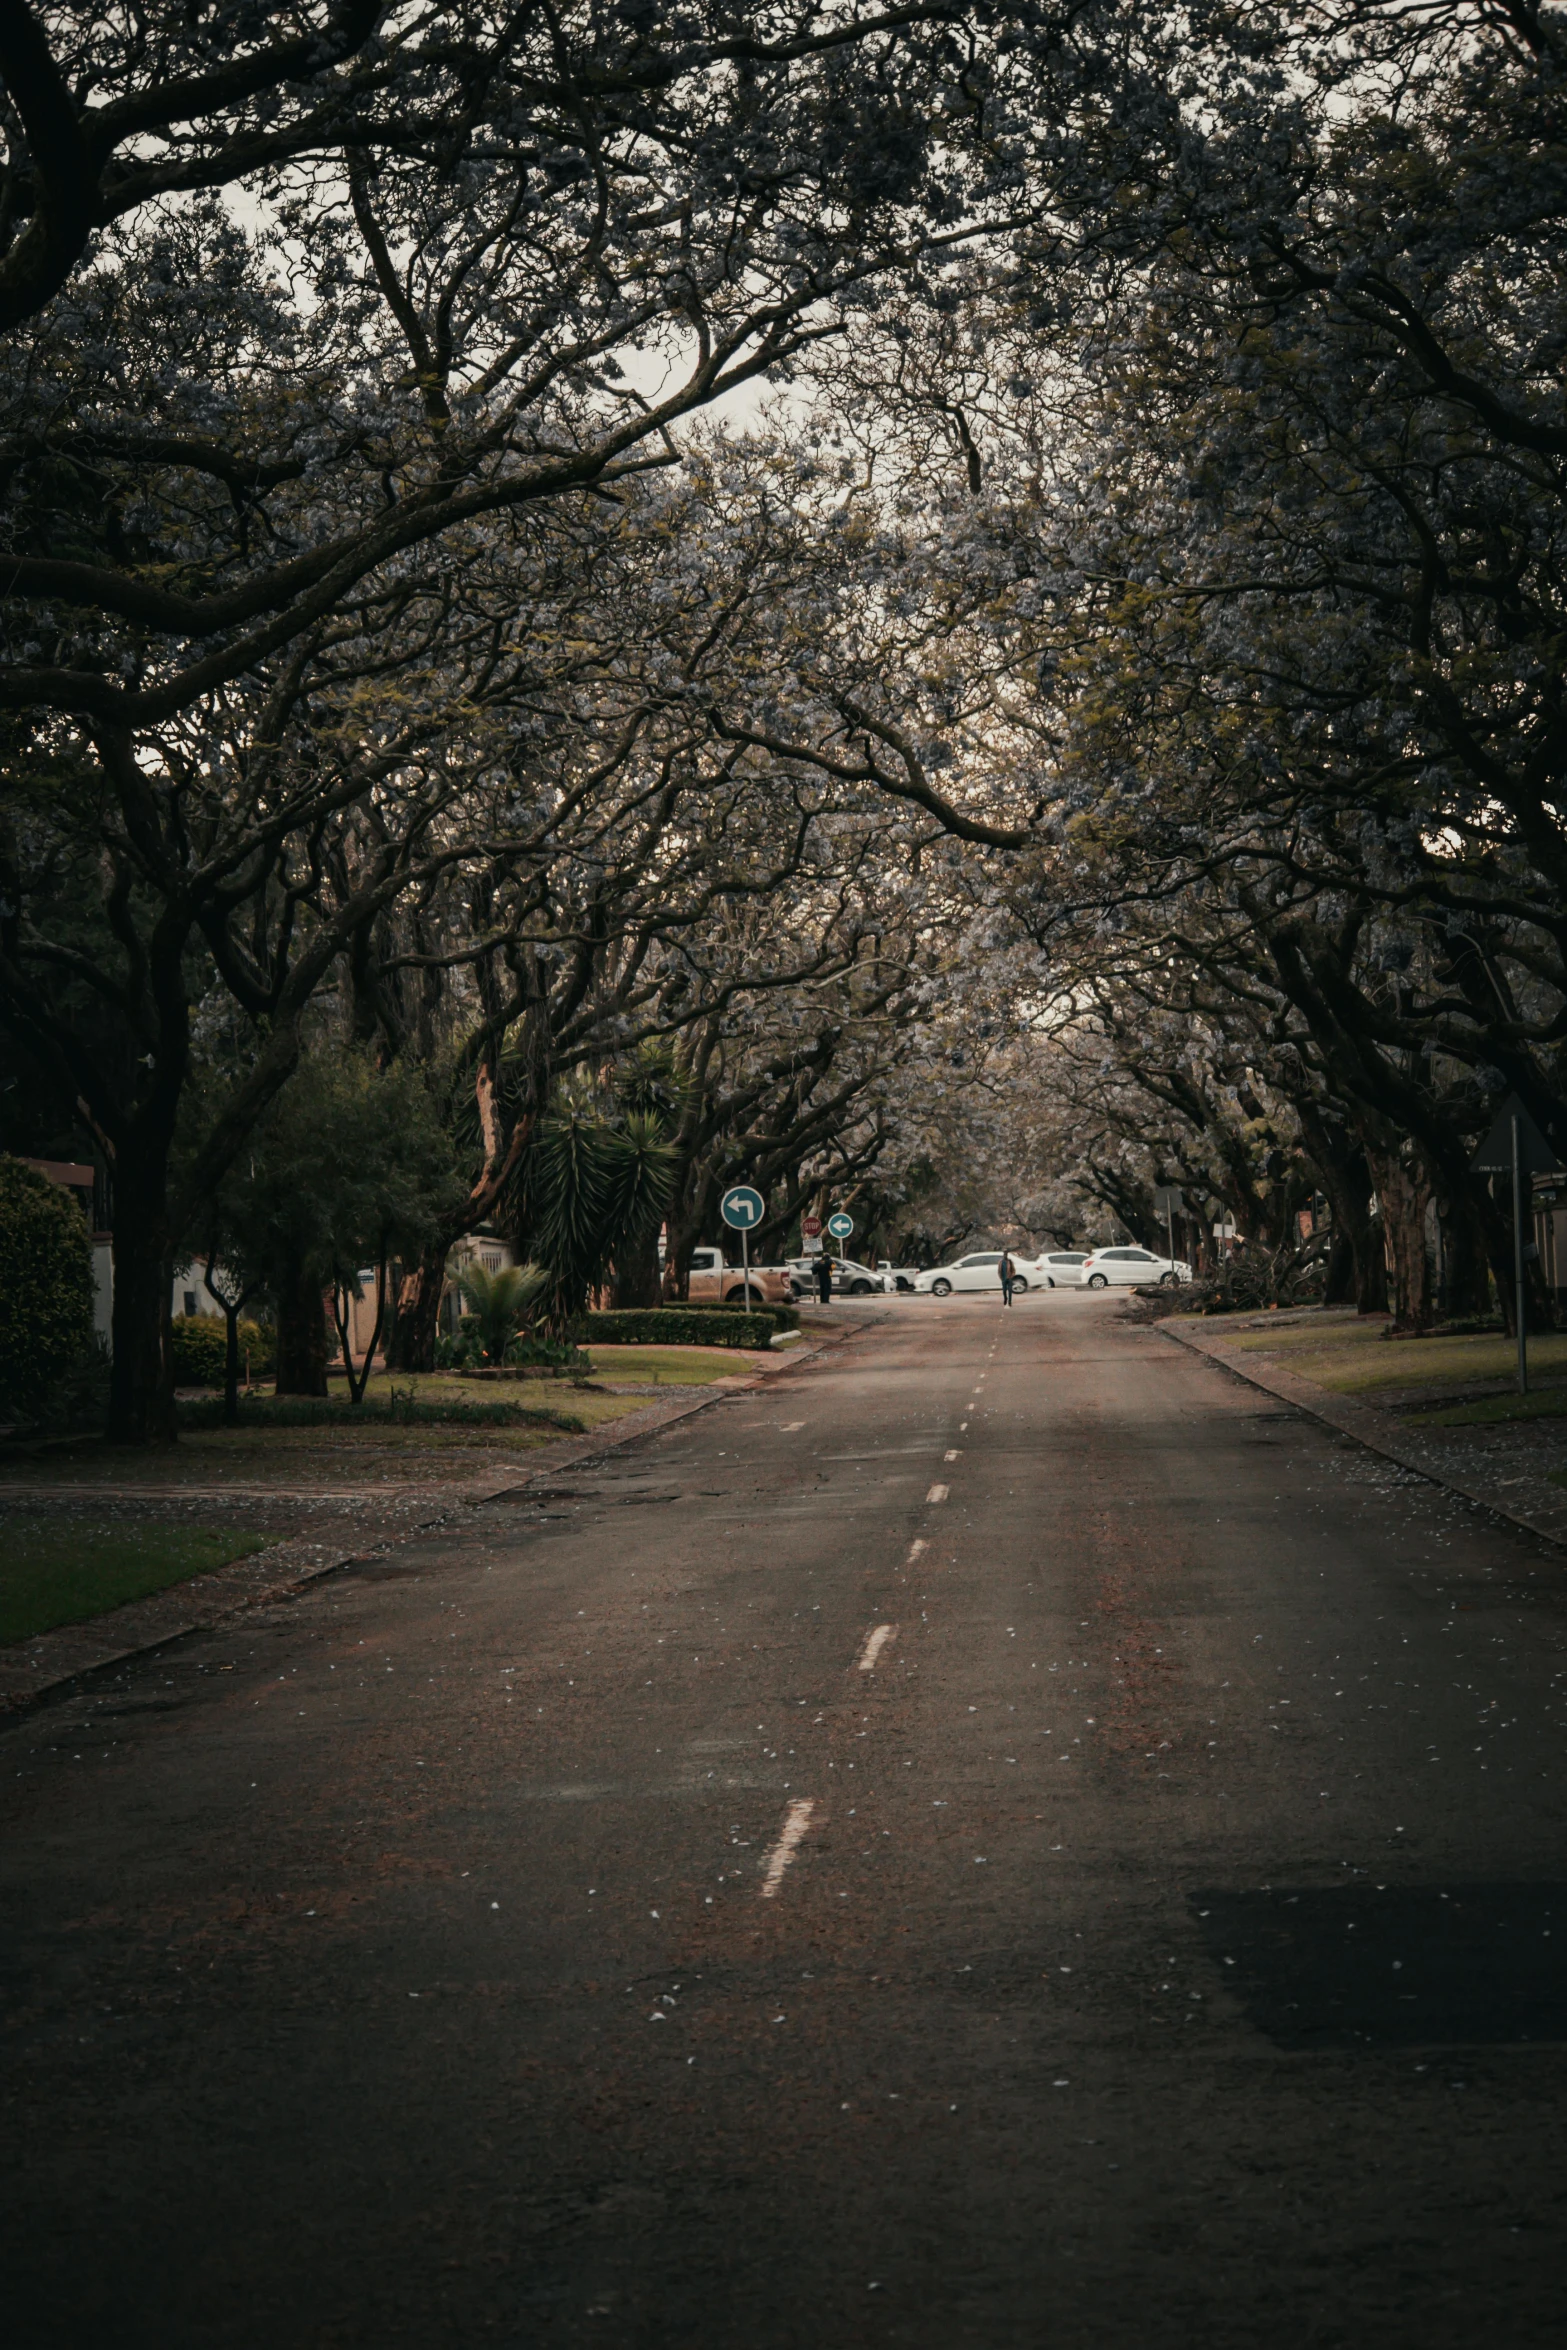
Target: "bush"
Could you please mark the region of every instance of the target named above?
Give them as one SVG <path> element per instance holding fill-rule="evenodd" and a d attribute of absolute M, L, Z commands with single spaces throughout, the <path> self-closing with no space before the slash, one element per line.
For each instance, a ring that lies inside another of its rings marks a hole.
<path fill-rule="evenodd" d="M 80 1210 L 71 1195 L 14 1159 L 0 1158 L 0 1353 L 0 1417 L 23 1416 L 32 1423 L 55 1415 L 65 1383 L 73 1379 L 93 1348 L 93 1282 L 90 1239 Z"/>
<path fill-rule="evenodd" d="M 225 1377 L 226 1355 L 226 1325 L 223 1319 L 207 1316 L 177 1316 L 171 1323 L 174 1378 L 176 1386 L 222 1387 Z M 270 1374 L 275 1362 L 275 1332 L 252 1321 L 242 1319 L 239 1325 L 240 1367 L 243 1380 L 247 1353 L 252 1378 Z"/>
<path fill-rule="evenodd" d="M 675 1306 L 588 1313 L 579 1319 L 577 1335 L 589 1344 L 703 1345 L 735 1348 L 768 1346 L 775 1331 L 799 1328 L 798 1316 L 792 1307 L 758 1307 L 747 1317 L 742 1310 L 725 1306 L 695 1308 Z"/>

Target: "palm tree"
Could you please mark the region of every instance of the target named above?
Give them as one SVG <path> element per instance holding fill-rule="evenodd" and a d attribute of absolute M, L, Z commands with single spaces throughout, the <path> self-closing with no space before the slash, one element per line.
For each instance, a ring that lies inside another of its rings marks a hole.
<path fill-rule="evenodd" d="M 493 1366 L 503 1363 L 507 1347 L 527 1317 L 528 1310 L 551 1282 L 549 1270 L 536 1264 L 506 1267 L 493 1272 L 476 1263 L 459 1275 L 457 1287 L 478 1325 L 485 1361 Z"/>
<path fill-rule="evenodd" d="M 601 1279 L 618 1252 L 637 1247 L 657 1225 L 670 1201 L 676 1159 L 655 1116 L 636 1112 L 617 1125 L 573 1112 L 543 1121 L 527 1163 L 523 1208 L 531 1248 L 548 1271 L 549 1292 L 541 1319 L 554 1336 L 564 1337 L 584 1308 L 589 1290 Z"/>

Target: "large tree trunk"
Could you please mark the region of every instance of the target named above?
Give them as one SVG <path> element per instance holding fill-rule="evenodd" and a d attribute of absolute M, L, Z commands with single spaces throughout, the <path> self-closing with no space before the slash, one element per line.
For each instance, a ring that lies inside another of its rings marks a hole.
<path fill-rule="evenodd" d="M 132 1168 L 123 1153 L 116 1167 L 113 1253 L 112 1361 L 107 1431 L 110 1441 L 138 1444 L 170 1443 L 175 1437 L 170 1319 L 174 1253 L 165 1206 L 165 1168 L 160 1158 L 155 1168 Z"/>
<path fill-rule="evenodd" d="M 1356 1254 L 1349 1233 L 1337 1222 L 1332 1229 L 1325 1278 L 1323 1299 L 1324 1305 L 1338 1305 L 1358 1302 L 1358 1270 Z"/>
<path fill-rule="evenodd" d="M 1339 1151 L 1326 1146 L 1332 1139 L 1324 1132 L 1314 1155 L 1330 1205 L 1333 1222 L 1333 1244 L 1325 1303 L 1354 1302 L 1360 1314 L 1383 1313 L 1388 1308 L 1388 1276 L 1380 1223 L 1370 1215 L 1371 1171 L 1364 1153 L 1358 1149 Z"/>
<path fill-rule="evenodd" d="M 1368 1154 L 1381 1210 L 1381 1221 L 1390 1281 L 1394 1330 L 1413 1334 L 1429 1329 L 1435 1317 L 1435 1298 L 1426 1232 L 1427 1213 L 1433 1198 L 1433 1186 L 1423 1163 L 1412 1154 L 1381 1151 Z"/>
<path fill-rule="evenodd" d="M 1487 1315 L 1491 1307 L 1491 1276 L 1484 1231 L 1467 1198 L 1452 1199 L 1448 1213 L 1442 1220 L 1444 1271 L 1445 1311 L 1453 1318 Z"/>
<path fill-rule="evenodd" d="M 288 1278 L 280 1284 L 277 1305 L 276 1393 L 320 1397 L 328 1395 L 327 1370 L 328 1352 L 325 1302 L 320 1282 L 309 1272 L 296 1266 Z"/>
<path fill-rule="evenodd" d="M 622 1252 L 613 1267 L 612 1305 L 617 1310 L 657 1307 L 661 1300 L 661 1270 L 658 1257 L 658 1232 L 656 1226 L 647 1235 L 640 1247 Z"/>
<path fill-rule="evenodd" d="M 436 1366 L 436 1346 L 446 1275 L 447 1244 L 443 1240 L 426 1251 L 414 1271 L 405 1275 L 400 1288 L 395 1317 L 387 1349 L 387 1370 L 413 1373 L 432 1372 Z"/>

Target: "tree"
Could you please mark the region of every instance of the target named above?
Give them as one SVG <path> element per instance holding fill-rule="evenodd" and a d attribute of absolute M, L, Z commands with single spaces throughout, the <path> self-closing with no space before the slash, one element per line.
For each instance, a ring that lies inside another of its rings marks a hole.
<path fill-rule="evenodd" d="M 67 1192 L 11 1157 L 0 1157 L 0 1295 L 6 1302 L 0 1317 L 0 1412 L 32 1418 L 46 1416 L 60 1383 L 75 1369 L 93 1341 L 93 1283 L 90 1246 L 81 1210 Z"/>
<path fill-rule="evenodd" d="M 224 1186 L 222 1210 L 234 1267 L 264 1274 L 278 1314 L 277 1392 L 327 1393 L 323 1294 L 329 1292 L 351 1402 L 361 1402 L 387 1310 L 391 1264 L 395 1256 L 417 1253 L 428 1231 L 448 1209 L 455 1182 L 447 1145 L 415 1071 L 378 1071 L 364 1054 L 321 1040 L 257 1129 L 253 1150 Z M 354 1363 L 349 1308 L 368 1274 L 376 1301 L 375 1320 L 362 1363 Z"/>

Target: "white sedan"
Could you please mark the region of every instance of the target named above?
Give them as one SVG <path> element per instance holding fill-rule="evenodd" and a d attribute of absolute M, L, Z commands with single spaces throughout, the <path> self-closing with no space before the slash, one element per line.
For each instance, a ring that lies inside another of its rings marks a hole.
<path fill-rule="evenodd" d="M 1050 1287 L 1076 1287 L 1082 1285 L 1082 1269 L 1088 1260 L 1088 1252 L 1076 1251 L 1045 1253 L 1031 1262 L 1030 1272 L 1039 1284 Z"/>
<path fill-rule="evenodd" d="M 1082 1261 L 1079 1277 L 1080 1285 L 1092 1289 L 1104 1289 L 1110 1286 L 1156 1284 L 1172 1287 L 1192 1279 L 1189 1263 L 1157 1256 L 1141 1247 L 1120 1246 L 1096 1249 Z"/>
<path fill-rule="evenodd" d="M 973 1253 L 951 1263 L 919 1273 L 913 1285 L 916 1293 L 945 1297 L 956 1291 L 988 1291 L 999 1295 L 1001 1251 Z M 1013 1257 L 1013 1288 L 1015 1293 L 1039 1286 L 1040 1276 L 1032 1264 L 1026 1265 Z"/>

